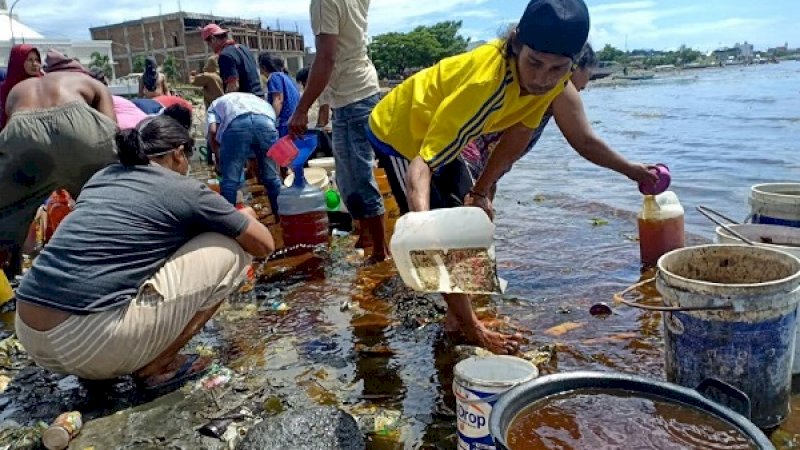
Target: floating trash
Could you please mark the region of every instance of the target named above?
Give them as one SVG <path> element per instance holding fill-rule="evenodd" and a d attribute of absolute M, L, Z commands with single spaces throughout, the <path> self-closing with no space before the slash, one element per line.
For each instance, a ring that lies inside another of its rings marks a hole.
<path fill-rule="evenodd" d="M 611 308 L 608 304 L 601 302 L 591 306 L 589 311 L 592 316 L 602 316 L 611 315 L 613 312 Z"/>

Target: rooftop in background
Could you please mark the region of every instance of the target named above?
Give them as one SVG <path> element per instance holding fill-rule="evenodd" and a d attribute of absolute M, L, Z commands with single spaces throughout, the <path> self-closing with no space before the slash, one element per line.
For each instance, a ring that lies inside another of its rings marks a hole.
<path fill-rule="evenodd" d="M 149 16 L 123 22 L 89 28 L 93 39 L 105 39 L 113 42 L 115 61 L 118 75 L 123 76 L 133 72 L 141 72 L 142 59 L 147 56 L 154 56 L 162 66 L 168 59 L 175 61 L 177 71 L 176 78 L 187 82 L 192 71 L 201 72 L 209 56 L 213 53 L 201 37 L 201 29 L 212 22 L 228 30 L 235 41 L 250 48 L 253 53 L 267 51 L 285 59 L 288 70 L 294 72 L 303 67 L 303 57 L 305 48 L 303 34 L 298 31 L 277 30 L 263 26 L 261 19 L 248 19 L 180 11 L 156 16 Z"/>
<path fill-rule="evenodd" d="M 261 21 L 258 19 L 244 19 L 242 18 L 180 11 L 156 16 L 149 16 L 123 22 L 101 26 L 91 27 L 90 32 L 98 31 L 123 26 L 130 26 L 153 22 L 165 21 L 177 19 L 191 20 L 195 20 L 206 23 L 216 23 L 220 25 L 224 25 L 252 27 L 261 27 Z"/>
<path fill-rule="evenodd" d="M 14 39 L 43 39 L 44 36 L 19 21 L 17 15 L 15 14 L 10 17 L 6 2 L 5 0 L 0 0 L 0 41 L 12 41 L 12 30 Z"/>

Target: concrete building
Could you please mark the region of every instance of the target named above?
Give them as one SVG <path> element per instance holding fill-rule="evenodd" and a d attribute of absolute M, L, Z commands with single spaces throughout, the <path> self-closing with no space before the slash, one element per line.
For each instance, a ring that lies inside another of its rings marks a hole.
<path fill-rule="evenodd" d="M 113 59 L 111 41 L 97 40 L 79 41 L 61 38 L 49 38 L 37 32 L 20 21 L 16 13 L 9 17 L 6 0 L 0 0 L 0 66 L 7 67 L 11 47 L 15 44 L 27 43 L 35 46 L 40 52 L 43 59 L 48 49 L 55 49 L 72 58 L 76 58 L 83 64 L 88 66 L 92 63 L 92 53 L 98 53 L 102 56 L 108 56 L 109 60 Z"/>
<path fill-rule="evenodd" d="M 739 58 L 743 60 L 748 61 L 752 60 L 754 53 L 754 46 L 746 41 L 742 44 L 736 44 L 735 47 L 740 50 Z"/>
<path fill-rule="evenodd" d="M 171 55 L 177 63 L 181 77 L 186 81 L 192 70 L 201 71 L 207 58 L 213 53 L 202 39 L 200 31 L 202 27 L 210 23 L 216 23 L 230 31 L 233 39 L 251 49 L 255 57 L 261 51 L 269 51 L 283 57 L 287 62 L 287 69 L 291 72 L 295 72 L 304 66 L 304 39 L 301 33 L 293 31 L 280 31 L 262 27 L 260 20 L 254 20 L 186 12 L 147 17 L 121 23 L 90 28 L 90 32 L 93 39 L 109 40 L 113 42 L 116 70 L 119 77 L 132 73 L 136 60 L 146 56 L 155 56 L 160 65 Z"/>

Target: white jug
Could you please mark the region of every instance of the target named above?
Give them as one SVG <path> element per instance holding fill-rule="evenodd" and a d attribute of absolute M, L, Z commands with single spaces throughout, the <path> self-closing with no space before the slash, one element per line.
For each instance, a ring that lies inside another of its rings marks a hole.
<path fill-rule="evenodd" d="M 417 291 L 427 292 L 481 294 L 498 294 L 504 291 L 506 283 L 497 276 L 493 235 L 495 226 L 482 209 L 474 207 L 459 207 L 422 212 L 407 213 L 397 221 L 391 241 L 392 256 L 400 274 L 406 285 Z"/>

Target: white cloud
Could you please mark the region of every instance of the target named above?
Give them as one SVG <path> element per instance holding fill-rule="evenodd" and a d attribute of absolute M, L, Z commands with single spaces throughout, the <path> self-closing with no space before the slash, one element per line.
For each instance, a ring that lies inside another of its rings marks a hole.
<path fill-rule="evenodd" d="M 615 3 L 589 7 L 593 19 L 596 14 L 629 10 L 636 10 L 656 7 L 657 6 L 655 1 L 635 1 L 631 2 Z"/>
<path fill-rule="evenodd" d="M 29 4 L 21 2 L 16 10 L 25 22 L 47 33 L 64 33 L 74 36 L 85 36 L 89 33 L 85 28 L 136 19 L 140 17 L 158 15 L 160 9 L 165 13 L 178 11 L 178 1 L 142 2 L 138 0 L 36 0 Z M 370 34 L 409 28 L 415 22 L 419 23 L 423 18 L 437 16 L 441 20 L 448 18 L 457 19 L 461 17 L 489 19 L 497 17 L 495 12 L 484 7 L 488 0 L 444 0 L 430 1 L 408 0 L 372 0 L 370 7 Z M 181 0 L 180 4 L 184 11 L 250 18 L 259 17 L 267 24 L 274 24 L 278 18 L 285 28 L 293 29 L 297 22 L 301 32 L 310 33 L 309 18 L 309 0 L 216 0 L 209 2 L 198 0 Z M 63 24 L 75 24 L 83 28 L 76 30 L 64 30 Z"/>

